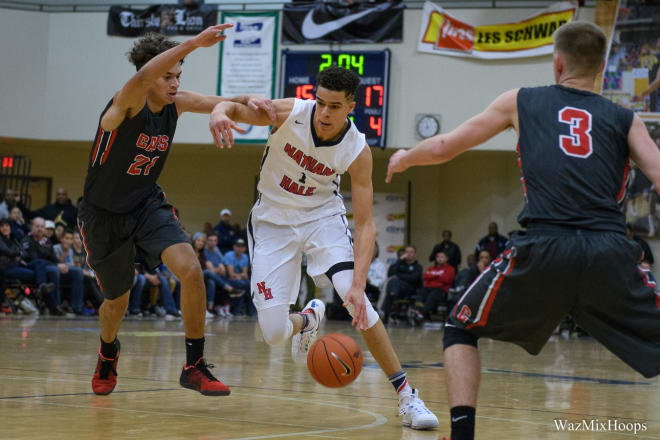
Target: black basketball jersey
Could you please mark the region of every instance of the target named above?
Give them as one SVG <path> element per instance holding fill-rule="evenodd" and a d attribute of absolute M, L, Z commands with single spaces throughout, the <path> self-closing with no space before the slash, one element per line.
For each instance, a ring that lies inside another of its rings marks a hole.
<path fill-rule="evenodd" d="M 554 85 L 554 86 L 520 89 L 517 98 L 519 126 L 518 162 L 521 169 L 521 179 L 525 194 L 525 205 L 518 219 L 522 226 L 527 226 L 531 223 L 546 223 L 583 229 L 625 232 L 625 219 L 619 207 L 624 198 L 629 166 L 629 151 L 627 136 L 632 123 L 633 112 L 615 104 L 599 95 L 590 92 Z"/>
<path fill-rule="evenodd" d="M 159 114 L 152 113 L 146 104 L 139 113 L 132 118 L 125 119 L 118 128 L 110 132 L 104 131 L 100 125 L 100 121 L 112 103 L 112 99 L 102 113 L 94 142 L 91 150 L 83 198 L 95 206 L 114 213 L 128 213 L 137 208 L 157 187 L 156 182 L 161 172 L 170 149 L 176 126 L 178 116 L 175 104 L 166 105 Z"/>

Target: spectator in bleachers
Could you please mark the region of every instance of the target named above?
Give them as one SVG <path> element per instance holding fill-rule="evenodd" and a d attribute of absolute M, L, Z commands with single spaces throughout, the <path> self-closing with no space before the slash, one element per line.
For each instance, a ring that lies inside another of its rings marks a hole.
<path fill-rule="evenodd" d="M 164 263 L 160 263 L 162 264 L 158 267 L 158 271 L 162 278 L 167 281 L 168 287 L 174 303 L 174 313 L 170 313 L 175 317 L 181 317 L 180 308 L 181 284 L 178 278 L 167 267 Z M 168 298 L 166 303 L 170 304 L 170 300 Z M 167 295 L 167 292 L 164 293 Z"/>
<path fill-rule="evenodd" d="M 129 302 L 128 313 L 127 311 L 129 317 L 136 317 L 140 318 L 143 317 L 142 306 L 143 291 L 146 285 L 146 279 L 144 275 L 140 272 L 136 265 L 134 279 L 129 296 Z"/>
<path fill-rule="evenodd" d="M 418 291 L 418 293 L 413 311 L 414 317 L 417 321 L 429 320 L 432 314 L 437 310 L 439 305 L 447 302 L 448 293 L 454 282 L 456 273 L 454 267 L 448 263 L 448 256 L 444 251 L 440 251 L 436 254 L 434 264 L 426 269 L 423 276 L 424 287 Z"/>
<path fill-rule="evenodd" d="M 475 255 L 478 255 L 480 251 L 487 250 L 493 259 L 495 258 L 503 252 L 506 246 L 508 239 L 498 233 L 498 226 L 496 222 L 491 222 L 488 227 L 488 235 L 483 237 L 478 243 L 476 248 Z"/>
<path fill-rule="evenodd" d="M 11 227 L 12 233 L 16 239 L 21 240 L 27 235 L 28 231 L 28 227 L 24 219 L 23 214 L 19 206 L 12 206 L 9 212 L 9 222 Z"/>
<path fill-rule="evenodd" d="M 75 265 L 74 260 L 73 246 L 74 234 L 73 230 L 67 229 L 62 235 L 61 242 L 53 246 L 53 250 L 59 264 L 60 270 L 60 282 L 71 283 L 69 304 L 74 314 L 79 315 L 83 315 L 84 286 L 84 277 L 82 268 Z"/>
<path fill-rule="evenodd" d="M 429 261 L 434 262 L 436 261 L 436 254 L 441 251 L 445 253 L 448 258 L 448 263 L 457 271 L 461 261 L 461 252 L 459 246 L 455 243 L 451 241 L 452 236 L 452 232 L 449 230 L 443 230 L 442 235 L 443 241 L 435 245 L 432 251 L 430 256 Z"/>
<path fill-rule="evenodd" d="M 370 301 L 375 305 L 378 301 L 387 278 L 387 266 L 379 258 L 379 247 L 378 242 L 375 242 L 374 253 L 367 275 L 367 282 L 365 292 Z"/>
<path fill-rule="evenodd" d="M 408 245 L 398 260 L 389 267 L 388 272 L 390 279 L 386 288 L 386 297 L 384 302 L 382 311 L 384 316 L 383 320 L 384 324 L 388 322 L 392 306 L 395 300 L 404 300 L 409 301 L 414 298 L 418 288 L 422 287 L 422 281 L 423 267 L 417 262 L 416 255 L 416 249 L 413 245 Z"/>
<path fill-rule="evenodd" d="M 223 254 L 231 250 L 236 239 L 236 232 L 231 223 L 231 217 L 232 213 L 228 208 L 223 208 L 220 213 L 221 218 L 218 224 L 213 228 L 217 233 L 218 244 L 217 245 Z"/>
<path fill-rule="evenodd" d="M 66 189 L 61 187 L 56 190 L 55 203 L 47 205 L 34 212 L 33 211 L 33 216 L 39 216 L 52 221 L 55 223 L 61 223 L 67 227 L 73 228 L 76 226 L 77 216 L 77 210 L 69 198 Z"/>
<path fill-rule="evenodd" d="M 0 219 L 8 218 L 10 213 L 11 209 L 16 206 L 20 209 L 22 213 L 27 213 L 29 212 L 25 206 L 21 201 L 19 192 L 11 188 L 6 188 L 3 200 L 0 203 Z"/>
<path fill-rule="evenodd" d="M 73 236 L 73 242 L 72 247 L 74 266 L 82 268 L 84 279 L 84 287 L 85 297 L 91 309 L 95 310 L 96 312 L 103 302 L 103 297 L 93 272 L 87 263 L 87 254 L 81 239 L 80 231 L 76 230 Z"/>
<path fill-rule="evenodd" d="M 52 245 L 57 244 L 57 242 L 55 234 L 54 235 L 55 226 L 54 222 L 50 220 L 45 220 L 44 225 L 45 226 L 44 233 L 45 238 L 49 240 Z"/>
<path fill-rule="evenodd" d="M 641 261 L 642 265 L 649 269 L 653 266 L 654 262 L 654 257 L 648 242 L 643 239 L 635 234 L 633 228 L 631 224 L 626 224 L 626 231 L 628 239 L 635 241 L 639 244 L 643 252 L 643 255 Z"/>
<path fill-rule="evenodd" d="M 57 316 L 62 316 L 66 314 L 60 307 L 61 300 L 60 287 L 60 270 L 64 270 L 65 265 L 59 264 L 53 250 L 53 244 L 45 237 L 45 220 L 41 217 L 34 217 L 32 221 L 31 231 L 21 242 L 28 267 L 44 267 L 48 280 L 54 284 L 55 288 L 51 293 L 44 295 L 44 299 L 52 315 Z M 36 280 L 40 284 L 46 280 Z"/>
<path fill-rule="evenodd" d="M 234 290 L 228 280 L 226 268 L 223 262 L 223 256 L 217 246 L 218 240 L 217 234 L 214 232 L 207 236 L 206 248 L 204 250 L 205 256 L 207 261 L 206 268 L 209 272 L 209 277 L 212 282 L 210 285 L 213 290 L 221 289 L 220 296 L 214 300 L 216 304 L 214 309 L 215 313 L 222 317 L 231 317 L 229 302 L 229 295 Z"/>
<path fill-rule="evenodd" d="M 214 309 L 216 284 L 212 279 L 212 272 L 207 267 L 207 259 L 204 251 L 206 246 L 206 234 L 201 232 L 196 232 L 193 236 L 191 244 L 198 258 L 203 271 L 204 280 L 206 295 L 206 304 L 207 308 L 206 317 L 207 319 L 213 317 Z"/>
<path fill-rule="evenodd" d="M 171 289 L 168 281 L 165 276 L 161 274 L 159 270 L 150 270 L 142 264 L 137 265 L 138 270 L 144 277 L 146 281 L 145 287 L 150 290 L 149 312 L 160 318 L 164 318 L 168 320 L 176 319 L 179 316 Z"/>
<path fill-rule="evenodd" d="M 51 240 L 55 244 L 60 243 L 62 240 L 64 233 L 65 229 L 66 229 L 64 224 L 60 223 L 55 223 L 54 234 Z M 73 230 L 73 228 L 70 229 Z"/>
<path fill-rule="evenodd" d="M 243 239 L 239 238 L 233 246 L 233 250 L 226 253 L 223 260 L 229 278 L 229 282 L 233 288 L 231 296 L 234 307 L 234 314 L 239 315 L 246 314 L 253 317 L 256 313 L 256 310 L 250 299 L 250 282 L 248 273 L 249 261 L 246 251 L 246 243 Z"/>

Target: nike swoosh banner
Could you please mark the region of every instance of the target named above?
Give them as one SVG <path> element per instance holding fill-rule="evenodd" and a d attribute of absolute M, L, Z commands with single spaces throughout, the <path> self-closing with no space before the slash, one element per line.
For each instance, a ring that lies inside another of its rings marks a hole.
<path fill-rule="evenodd" d="M 549 54 L 553 52 L 553 42 L 552 35 L 557 28 L 566 23 L 573 21 L 576 17 L 578 8 L 576 3 L 563 1 L 554 3 L 521 22 L 474 26 L 458 20 L 441 7 L 427 0 L 424 5 L 420 34 L 417 47 L 419 51 L 436 54 L 485 59 L 504 59 L 528 57 Z"/>
<path fill-rule="evenodd" d="M 359 43 L 402 42 L 404 4 L 400 2 L 372 3 L 359 3 L 352 5 L 322 2 L 301 4 L 289 3 L 284 5 L 282 32 L 282 44 L 324 43 Z"/>
<path fill-rule="evenodd" d="M 121 6 L 111 6 L 108 16 L 107 25 L 107 34 L 126 37 L 137 37 L 149 32 L 155 32 L 168 35 L 195 35 L 210 26 L 217 24 L 217 5 L 203 5 L 189 7 L 181 5 L 156 5 L 143 9 L 134 9 Z"/>

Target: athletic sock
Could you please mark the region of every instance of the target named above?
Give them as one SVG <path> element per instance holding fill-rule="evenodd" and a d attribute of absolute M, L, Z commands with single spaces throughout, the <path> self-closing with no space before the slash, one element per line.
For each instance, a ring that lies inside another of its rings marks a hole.
<path fill-rule="evenodd" d="M 311 309 L 309 309 L 299 313 L 303 320 L 303 324 L 301 328 L 301 331 L 306 331 L 312 328 L 316 325 L 316 317 L 314 313 Z"/>
<path fill-rule="evenodd" d="M 474 440 L 475 418 L 476 409 L 474 407 L 466 406 L 457 406 L 450 409 L 451 419 L 451 440 Z"/>
<path fill-rule="evenodd" d="M 195 339 L 185 338 L 186 352 L 186 366 L 192 366 L 196 364 L 199 359 L 203 357 L 204 350 L 204 346 L 205 338 Z"/>
<path fill-rule="evenodd" d="M 412 388 L 410 387 L 408 383 L 406 374 L 404 370 L 401 370 L 388 377 L 389 380 L 392 384 L 397 394 L 408 394 L 412 392 Z"/>
<path fill-rule="evenodd" d="M 101 337 L 101 347 L 100 351 L 102 356 L 107 359 L 114 359 L 117 355 L 117 350 L 116 339 L 109 343 L 105 342 Z"/>

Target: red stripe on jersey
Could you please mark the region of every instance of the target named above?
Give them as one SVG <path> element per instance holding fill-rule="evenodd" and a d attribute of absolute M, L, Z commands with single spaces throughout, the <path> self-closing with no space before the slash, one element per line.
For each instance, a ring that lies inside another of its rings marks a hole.
<path fill-rule="evenodd" d="M 103 136 L 103 131 L 100 125 L 97 134 L 97 138 L 95 146 L 92 154 L 92 158 L 91 163 L 93 167 L 94 165 L 98 151 L 100 142 Z"/>
<path fill-rule="evenodd" d="M 621 188 L 619 193 L 617 197 L 617 203 L 621 202 L 625 196 L 628 177 L 630 169 L 630 163 L 629 159 L 626 163 L 624 170 Z"/>
<path fill-rule="evenodd" d="M 90 263 L 89 259 L 90 257 L 90 253 L 87 245 L 87 241 L 86 234 L 84 230 L 84 225 L 80 224 L 80 229 L 83 245 L 85 249 L 87 255 L 86 258 L 86 262 L 89 267 L 95 272 L 95 277 L 97 281 L 101 291 L 103 291 L 104 290 L 97 272 L 96 269 L 94 269 Z"/>
<path fill-rule="evenodd" d="M 515 258 L 511 256 L 508 266 L 504 272 L 500 273 L 498 278 L 493 287 L 484 309 L 482 315 L 478 321 L 466 327 L 470 328 L 478 326 L 485 326 L 487 323 L 490 311 L 493 303 L 498 292 L 505 277 L 510 274 L 514 266 Z M 509 256 L 511 253 L 511 248 L 502 254 L 493 264 L 501 263 L 503 258 Z"/>
<path fill-rule="evenodd" d="M 101 165 L 103 165 L 106 161 L 113 144 L 114 141 L 117 134 L 118 129 L 112 130 L 112 134 L 107 147 L 106 146 L 105 151 L 101 160 Z"/>

